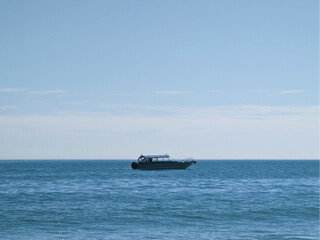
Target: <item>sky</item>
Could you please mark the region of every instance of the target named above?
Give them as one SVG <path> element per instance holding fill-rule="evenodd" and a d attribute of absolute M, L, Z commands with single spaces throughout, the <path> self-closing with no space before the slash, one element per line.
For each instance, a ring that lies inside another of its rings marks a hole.
<path fill-rule="evenodd" d="M 315 0 L 182 0 L 105 0 L 83 1 L 14 0 L 0 2 L 0 159 L 135 159 L 141 154 L 168 154 L 174 158 L 192 157 L 196 159 L 319 159 L 319 3 Z"/>

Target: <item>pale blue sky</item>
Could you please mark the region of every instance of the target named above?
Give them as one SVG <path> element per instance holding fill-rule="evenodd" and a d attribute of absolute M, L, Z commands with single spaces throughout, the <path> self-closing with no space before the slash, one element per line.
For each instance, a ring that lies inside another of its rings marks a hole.
<path fill-rule="evenodd" d="M 319 1 L 307 0 L 274 0 L 146 1 L 135 0 L 125 1 L 0 1 L 0 135 L 0 158 L 134 158 L 142 152 L 152 154 L 167 153 L 175 157 L 216 158 L 319 158 L 318 100 L 319 96 Z"/>

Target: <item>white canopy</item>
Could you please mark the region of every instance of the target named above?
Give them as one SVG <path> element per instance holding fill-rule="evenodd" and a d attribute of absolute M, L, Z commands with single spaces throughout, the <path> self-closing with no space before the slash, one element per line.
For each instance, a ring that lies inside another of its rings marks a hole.
<path fill-rule="evenodd" d="M 152 158 L 169 158 L 169 155 L 165 154 L 167 155 L 142 155 L 139 157 Z"/>

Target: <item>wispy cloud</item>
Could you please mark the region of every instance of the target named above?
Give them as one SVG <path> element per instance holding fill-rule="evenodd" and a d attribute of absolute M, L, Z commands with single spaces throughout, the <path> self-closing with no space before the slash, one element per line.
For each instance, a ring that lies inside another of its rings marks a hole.
<path fill-rule="evenodd" d="M 187 94 L 192 93 L 191 91 L 187 91 L 175 90 L 167 90 L 163 91 L 158 91 L 157 94 L 166 95 L 176 95 Z"/>
<path fill-rule="evenodd" d="M 2 88 L 1 87 L 0 92 L 5 93 L 22 93 L 34 95 L 39 95 L 44 94 L 42 95 L 51 94 L 58 94 L 65 93 L 68 91 L 66 90 L 60 90 L 62 89 L 54 90 L 56 89 L 50 90 L 35 90 L 23 88 Z"/>
<path fill-rule="evenodd" d="M 189 106 L 155 105 L 120 104 L 107 104 L 99 107 L 104 110 L 99 113 L 106 113 L 117 116 L 120 112 L 122 116 L 128 116 L 132 117 L 139 116 L 151 117 L 168 116 L 173 116 L 189 118 L 210 118 L 212 117 L 239 118 L 247 119 L 252 118 L 261 118 L 259 119 L 268 118 L 274 116 L 288 115 L 315 114 L 319 112 L 319 106 L 309 106 L 305 107 L 299 106 L 278 106 L 256 105 L 245 105 L 223 106 Z"/>
<path fill-rule="evenodd" d="M 196 94 L 213 93 L 219 93 L 223 91 L 219 90 L 206 90 L 194 91 L 178 90 L 163 90 L 165 91 L 160 91 L 156 92 L 156 94 L 167 95 L 179 95 L 192 94 Z"/>
<path fill-rule="evenodd" d="M 248 90 L 244 92 L 249 93 L 266 93 L 270 91 L 265 90 Z"/>
<path fill-rule="evenodd" d="M 306 90 L 283 90 L 279 93 L 286 94 L 293 94 L 306 92 Z"/>
<path fill-rule="evenodd" d="M 27 92 L 27 89 L 21 88 L 2 88 L 1 87 L 0 92 L 9 93 L 16 93 Z"/>
<path fill-rule="evenodd" d="M 165 91 L 160 91 L 156 92 L 156 94 L 167 95 L 175 95 L 194 94 L 214 93 L 219 93 L 223 92 L 226 93 L 230 93 L 234 94 L 235 93 L 234 91 L 218 90 L 206 90 L 194 91 L 174 90 L 163 90 Z M 251 89 L 253 90 L 248 90 L 236 91 L 236 93 L 272 93 L 277 93 L 277 91 L 266 90 L 260 89 Z M 282 94 L 294 94 L 306 92 L 306 90 L 300 90 L 295 89 L 291 90 L 286 90 L 278 91 L 279 94 L 279 92 Z"/>
<path fill-rule="evenodd" d="M 40 95 L 44 94 L 42 95 L 53 94 L 58 94 L 65 93 L 68 91 L 64 90 L 44 90 L 40 91 L 30 91 L 26 92 L 29 94 Z"/>

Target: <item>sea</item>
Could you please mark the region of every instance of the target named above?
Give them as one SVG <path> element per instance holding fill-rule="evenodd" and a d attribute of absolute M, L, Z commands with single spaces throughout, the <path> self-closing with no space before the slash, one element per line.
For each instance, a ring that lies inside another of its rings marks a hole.
<path fill-rule="evenodd" d="M 319 161 L 315 160 L 198 160 L 196 164 L 185 170 L 144 171 L 131 169 L 131 160 L 0 160 L 0 239 L 33 239 L 167 239 L 273 239 L 277 240 L 286 239 L 319 239 Z"/>

